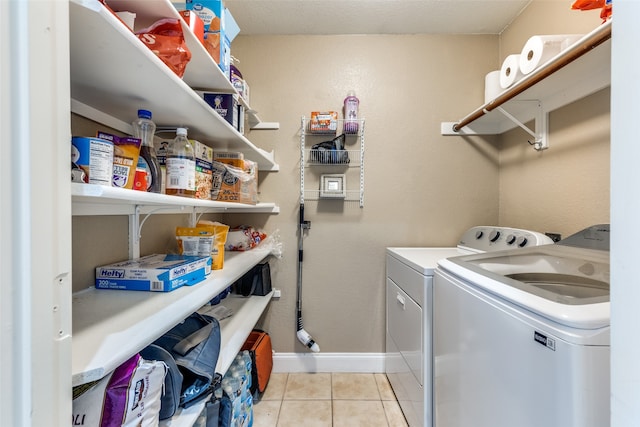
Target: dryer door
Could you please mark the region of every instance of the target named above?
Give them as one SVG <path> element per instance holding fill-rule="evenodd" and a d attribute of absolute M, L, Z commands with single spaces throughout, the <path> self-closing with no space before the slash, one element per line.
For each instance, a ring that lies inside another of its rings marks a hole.
<path fill-rule="evenodd" d="M 389 335 L 395 346 L 402 358 L 402 364 L 406 365 L 420 385 L 423 386 L 423 333 L 422 308 L 390 279 L 387 279 L 387 327 Z"/>

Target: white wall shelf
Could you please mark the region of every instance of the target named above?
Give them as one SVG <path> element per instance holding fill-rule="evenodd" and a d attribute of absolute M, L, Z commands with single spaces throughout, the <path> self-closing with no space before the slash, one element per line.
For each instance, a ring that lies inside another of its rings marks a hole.
<path fill-rule="evenodd" d="M 73 216 L 108 215 L 130 215 L 135 214 L 138 207 L 138 214 L 146 214 L 161 208 L 157 213 L 188 213 L 192 212 L 199 213 L 205 212 L 236 213 L 264 213 L 275 214 L 279 213 L 279 207 L 274 203 L 260 203 L 253 205 L 229 202 L 222 202 L 180 197 L 91 184 L 71 183 L 72 205 Z"/>
<path fill-rule="evenodd" d="M 145 347 L 221 292 L 250 269 L 269 255 L 269 249 L 258 247 L 242 253 L 226 252 L 223 270 L 214 270 L 206 280 L 193 286 L 186 286 L 167 293 L 109 290 L 100 290 L 92 287 L 73 294 L 72 382 L 74 386 L 102 378 L 130 357 Z M 237 299 L 231 307 L 236 314 L 221 323 L 223 330 L 223 344 L 216 370 L 221 373 L 225 372 L 269 301 L 270 296 Z M 236 300 L 228 297 L 224 302 Z"/>
<path fill-rule="evenodd" d="M 260 171 L 279 171 L 273 153 L 258 148 L 216 113 L 193 89 L 201 89 L 222 93 L 238 93 L 187 26 L 169 0 L 108 0 L 112 10 L 126 10 L 136 13 L 136 29 L 147 27 L 159 19 L 168 17 L 181 20 L 186 42 L 192 55 L 182 79 L 176 75 L 98 0 L 70 0 L 69 5 L 71 112 L 124 133 L 132 134 L 131 123 L 139 108 L 151 109 L 157 127 L 188 127 L 190 137 L 219 150 L 242 152 L 247 159 L 257 162 Z M 270 248 L 265 243 L 247 252 L 226 252 L 224 269 L 213 271 L 203 282 L 166 293 L 102 290 L 89 287 L 72 295 L 71 381 L 74 386 L 101 378 L 205 304 L 270 254 Z M 201 213 L 280 213 L 276 203 L 243 204 L 194 199 L 86 184 L 71 183 L 72 216 L 125 215 L 129 217 L 129 258 L 140 256 L 140 230 L 144 221 L 140 215 L 187 213 L 194 224 Z M 222 348 L 215 371 L 224 374 L 271 299 L 270 294 L 263 297 L 228 297 L 222 302 L 234 310 L 232 317 L 221 322 Z M 192 426 L 203 406 L 195 405 L 161 424 L 175 426 Z M 253 129 L 278 129 L 280 124 L 262 122 L 255 111 L 241 98 L 249 117 L 249 126 Z"/>
<path fill-rule="evenodd" d="M 331 140 L 343 132 L 345 119 L 337 119 L 335 131 L 311 132 L 309 127 L 310 119 L 303 116 L 301 120 L 300 137 L 300 203 L 304 204 L 305 200 L 311 201 L 358 202 L 360 208 L 364 208 L 364 157 L 365 151 L 364 147 L 365 119 L 358 119 L 358 131 L 354 133 L 345 133 L 344 154 L 348 155 L 349 163 L 340 162 L 343 157 L 337 157 L 334 152 L 326 151 L 315 151 L 311 149 L 314 144 Z M 344 179 L 347 185 L 344 192 L 344 197 L 323 197 L 319 188 L 322 174 L 337 174 L 335 173 L 345 174 Z M 358 186 L 350 186 L 349 183 L 357 177 L 346 173 L 350 168 L 357 168 L 359 172 L 357 176 Z M 307 177 L 309 169 L 313 169 L 313 176 Z M 355 149 L 347 149 L 355 145 Z M 313 182 L 310 186 L 309 181 Z"/>
<path fill-rule="evenodd" d="M 279 167 L 275 162 L 273 152 L 267 152 L 254 145 L 213 110 L 192 88 L 207 89 L 225 93 L 237 93 L 229 81 L 182 20 L 185 37 L 192 56 L 182 80 L 174 73 L 121 22 L 97 0 L 71 0 L 70 9 L 71 96 L 77 106 L 85 105 L 127 124 L 135 118 L 140 107 L 152 110 L 154 122 L 159 126 L 181 126 L 189 128 L 189 137 L 207 144 L 218 150 L 241 151 L 247 159 L 257 162 L 260 170 L 278 171 Z M 113 10 L 128 10 L 136 13 L 136 28 L 142 28 L 160 18 L 169 17 L 181 19 L 173 5 L 167 0 L 141 1 L 108 1 Z M 83 116 L 88 110 L 75 111 Z"/>
<path fill-rule="evenodd" d="M 501 134 L 516 127 L 518 123 L 499 111 L 503 109 L 523 123 L 536 119 L 542 109 L 543 115 L 583 98 L 609 86 L 611 81 L 611 21 L 608 21 L 584 36 L 575 43 L 505 90 L 494 99 L 484 104 L 456 122 L 445 122 L 441 124 L 441 134 L 446 135 L 464 135 Z M 537 133 L 547 133 L 544 129 Z"/>
<path fill-rule="evenodd" d="M 232 293 L 219 304 L 233 310 L 233 315 L 220 321 L 221 331 L 221 350 L 215 372 L 222 373 L 226 372 L 257 322 L 274 294 L 273 291 L 265 296 L 259 296 L 243 297 Z M 192 427 L 206 403 L 204 400 L 188 408 L 179 408 L 173 418 L 159 422 L 161 427 Z M 201 311 L 205 313 L 209 307 L 204 307 Z"/>

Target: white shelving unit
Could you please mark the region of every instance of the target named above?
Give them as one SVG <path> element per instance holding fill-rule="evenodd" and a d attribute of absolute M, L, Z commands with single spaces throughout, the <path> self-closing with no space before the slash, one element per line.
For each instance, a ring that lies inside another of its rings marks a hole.
<path fill-rule="evenodd" d="M 611 29 L 612 21 L 608 21 L 586 35 L 569 47 L 505 90 L 494 99 L 484 104 L 457 122 L 445 122 L 441 124 L 441 135 L 500 134 L 535 119 L 536 123 L 536 131 L 532 133 L 541 144 L 537 149 L 547 148 L 546 140 L 547 132 L 546 120 L 549 112 L 578 100 L 609 86 L 611 81 Z"/>
<path fill-rule="evenodd" d="M 188 28 L 169 0 L 109 0 L 108 6 L 117 11 L 125 10 L 136 13 L 136 29 L 145 28 L 161 18 L 181 19 L 186 42 L 192 55 L 183 77 L 179 78 L 118 19 L 99 0 L 69 0 L 71 112 L 131 135 L 131 122 L 140 107 L 150 109 L 157 127 L 183 126 L 189 128 L 189 136 L 219 150 L 240 151 L 247 159 L 257 162 L 260 170 L 275 171 L 280 170 L 273 153 L 258 148 L 216 113 L 194 90 L 206 90 L 223 93 L 238 93 Z M 203 282 L 164 293 L 100 290 L 87 283 L 87 288 L 72 295 L 72 339 L 71 362 L 72 386 L 100 379 L 208 302 L 257 264 L 269 257 L 270 247 L 265 243 L 247 252 L 226 252 L 223 270 L 214 270 Z M 274 202 L 251 205 L 184 198 L 95 185 L 71 183 L 72 216 L 125 215 L 129 217 L 129 256 L 133 258 L 140 256 L 139 235 L 146 216 L 157 213 L 190 213 L 194 224 L 200 214 L 211 212 L 278 214 L 280 209 Z M 221 321 L 222 348 L 215 371 L 224 374 L 271 299 L 270 295 L 244 298 L 229 295 L 222 303 L 235 311 L 232 317 Z M 202 408 L 203 404 L 184 409 L 161 425 L 168 426 L 192 426 Z M 240 99 L 249 115 L 249 125 L 254 129 L 278 129 L 279 123 L 263 123 L 245 100 Z"/>
<path fill-rule="evenodd" d="M 138 108 L 152 109 L 154 122 L 159 126 L 181 126 L 189 128 L 189 137 L 207 144 L 218 150 L 242 151 L 247 159 L 257 162 L 260 170 L 275 171 L 279 169 L 272 152 L 267 152 L 254 145 L 213 110 L 193 89 L 199 89 L 227 93 L 237 93 L 229 81 L 194 35 L 190 32 L 169 0 L 130 1 L 108 1 L 113 10 L 128 10 L 136 13 L 136 28 L 143 28 L 161 18 L 172 17 L 181 20 L 186 41 L 192 55 L 182 79 L 175 74 L 120 21 L 97 0 L 70 0 L 71 95 L 73 112 L 127 133 L 131 133 L 130 122 L 136 117 Z M 259 127 L 255 113 L 250 121 L 253 126 Z M 272 124 L 269 128 L 278 128 Z"/>
<path fill-rule="evenodd" d="M 92 287 L 73 294 L 73 304 L 72 381 L 74 386 L 102 378 L 137 352 L 145 347 L 213 298 L 250 269 L 269 255 L 269 251 L 258 247 L 250 251 L 239 253 L 226 253 L 223 270 L 214 270 L 206 280 L 193 286 L 186 286 L 167 293 L 109 290 L 101 290 Z M 237 298 L 226 298 L 224 302 L 233 300 L 234 315 L 222 322 L 222 348 L 216 368 L 216 372 L 225 372 L 268 303 L 271 295 L 263 297 Z"/>
<path fill-rule="evenodd" d="M 209 212 L 246 213 L 260 213 L 275 214 L 279 213 L 279 206 L 274 203 L 259 203 L 255 205 L 186 198 L 177 196 L 172 196 L 90 184 L 71 183 L 73 215 L 121 215 L 146 214 L 158 210 L 162 213 L 192 213 L 196 214 Z"/>
<path fill-rule="evenodd" d="M 365 141 L 364 137 L 365 127 L 365 119 L 358 119 L 358 133 L 345 133 L 345 152 L 349 159 L 348 164 L 335 159 L 335 153 L 325 152 L 312 152 L 312 146 L 317 143 L 330 140 L 341 134 L 344 126 L 344 119 L 337 119 L 336 131 L 330 132 L 309 132 L 309 125 L 310 119 L 302 116 L 300 134 L 300 202 L 304 203 L 306 199 L 312 201 L 329 200 L 351 202 L 358 202 L 360 208 L 364 208 L 364 167 Z M 345 191 L 345 197 L 326 198 L 321 196 L 320 179 L 323 174 L 344 174 L 347 184 Z M 358 169 L 357 174 L 348 174 L 349 169 Z M 353 179 L 357 179 L 357 185 L 348 185 Z"/>

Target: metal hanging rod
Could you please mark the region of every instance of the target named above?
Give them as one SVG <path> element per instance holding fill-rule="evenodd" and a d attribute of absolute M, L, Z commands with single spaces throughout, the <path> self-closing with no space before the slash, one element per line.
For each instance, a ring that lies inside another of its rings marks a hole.
<path fill-rule="evenodd" d="M 611 38 L 611 29 L 612 21 L 610 20 L 605 23 L 566 50 L 562 54 L 516 83 L 495 99 L 488 103 L 477 109 L 453 125 L 453 131 L 458 132 L 466 126 L 510 100 L 568 64 L 574 61 L 594 48 L 603 43 Z"/>

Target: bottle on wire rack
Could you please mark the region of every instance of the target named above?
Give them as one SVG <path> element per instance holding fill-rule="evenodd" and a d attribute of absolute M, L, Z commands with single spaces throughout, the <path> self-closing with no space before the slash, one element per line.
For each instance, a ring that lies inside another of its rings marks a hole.
<path fill-rule="evenodd" d="M 156 193 L 160 193 L 162 188 L 160 168 L 153 143 L 156 126 L 152 119 L 152 114 L 150 110 L 138 109 L 138 119 L 132 123 L 134 137 L 141 139 L 142 142 L 140 152 L 139 165 L 145 169 L 146 173 L 146 191 Z"/>
<path fill-rule="evenodd" d="M 169 144 L 166 162 L 166 194 L 193 198 L 195 194 L 195 155 L 193 146 L 187 138 L 187 128 L 178 128 L 176 131 L 176 138 Z"/>
<path fill-rule="evenodd" d="M 358 116 L 359 100 L 356 96 L 355 91 L 352 90 L 348 92 L 347 96 L 344 101 L 344 126 L 343 132 L 347 134 L 357 134 L 359 129 Z"/>

